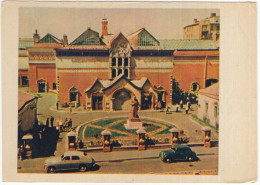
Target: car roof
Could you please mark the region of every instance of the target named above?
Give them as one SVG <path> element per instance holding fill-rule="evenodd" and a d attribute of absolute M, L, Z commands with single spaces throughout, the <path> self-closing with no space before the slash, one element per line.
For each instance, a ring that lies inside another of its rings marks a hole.
<path fill-rule="evenodd" d="M 84 156 L 84 152 L 78 151 L 68 151 L 66 152 L 62 155 L 67 156 L 74 156 L 72 155 L 80 156 Z"/>
<path fill-rule="evenodd" d="M 189 146 L 183 145 L 176 145 L 172 148 L 180 149 L 187 148 L 191 148 Z"/>

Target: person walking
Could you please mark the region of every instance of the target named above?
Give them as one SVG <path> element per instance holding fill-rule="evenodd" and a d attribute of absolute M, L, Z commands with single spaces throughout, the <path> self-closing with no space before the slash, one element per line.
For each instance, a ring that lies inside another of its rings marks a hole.
<path fill-rule="evenodd" d="M 60 119 L 59 124 L 59 131 L 62 132 L 62 127 L 63 123 Z"/>
<path fill-rule="evenodd" d="M 59 110 L 59 103 L 57 101 L 56 106 L 57 110 Z"/>
<path fill-rule="evenodd" d="M 56 125 L 56 130 L 59 130 L 59 120 L 57 120 Z"/>
<path fill-rule="evenodd" d="M 184 101 L 180 100 L 180 108 L 183 109 L 183 102 Z"/>
<path fill-rule="evenodd" d="M 72 114 L 72 107 L 70 105 L 69 110 L 70 114 Z"/>
<path fill-rule="evenodd" d="M 49 127 L 49 116 L 46 121 L 46 127 Z"/>
<path fill-rule="evenodd" d="M 188 114 L 189 109 L 187 105 L 186 108 L 186 114 Z"/>
<path fill-rule="evenodd" d="M 180 105 L 176 104 L 176 112 L 180 111 L 179 110 L 179 106 Z"/>
<path fill-rule="evenodd" d="M 51 127 L 53 127 L 54 117 L 52 115 L 50 120 L 51 122 Z"/>

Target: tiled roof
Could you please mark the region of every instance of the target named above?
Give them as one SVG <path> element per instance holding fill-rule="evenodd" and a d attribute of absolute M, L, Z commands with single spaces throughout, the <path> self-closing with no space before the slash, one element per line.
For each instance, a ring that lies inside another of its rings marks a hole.
<path fill-rule="evenodd" d="M 160 40 L 160 45 L 163 49 L 168 50 L 209 50 L 218 49 L 218 48 L 214 42 L 213 40 Z"/>
<path fill-rule="evenodd" d="M 36 43 L 30 48 L 57 48 L 62 47 L 62 44 L 56 43 Z"/>
<path fill-rule="evenodd" d="M 20 91 L 18 91 L 18 110 L 19 110 L 29 101 L 37 97 L 34 96 Z"/>
<path fill-rule="evenodd" d="M 72 42 L 71 41 L 71 45 L 99 45 L 101 44 L 99 36 L 99 33 L 89 28 L 84 32 Z"/>
<path fill-rule="evenodd" d="M 142 88 L 148 79 L 149 78 L 143 77 L 139 80 L 132 80 L 131 82 L 135 85 L 140 88 Z"/>
<path fill-rule="evenodd" d="M 199 92 L 199 94 L 207 96 L 211 98 L 218 99 L 219 99 L 219 83 L 216 83 L 204 89 L 201 89 Z"/>
<path fill-rule="evenodd" d="M 25 49 L 32 46 L 34 43 L 33 39 L 19 39 L 19 49 Z"/>
<path fill-rule="evenodd" d="M 93 49 L 102 50 L 106 50 L 109 48 L 105 45 L 68 45 L 62 48 L 63 49 L 72 49 L 70 50 L 76 49 L 74 50 L 81 49 Z"/>

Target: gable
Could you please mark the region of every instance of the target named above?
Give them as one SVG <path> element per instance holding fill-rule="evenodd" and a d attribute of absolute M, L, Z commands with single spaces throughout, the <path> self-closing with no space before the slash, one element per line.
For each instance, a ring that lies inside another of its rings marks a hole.
<path fill-rule="evenodd" d="M 130 44 L 128 40 L 126 38 L 122 33 L 120 33 L 117 35 L 111 40 L 110 45 L 110 52 L 112 52 L 112 54 L 117 53 L 122 53 L 126 54 L 131 51 Z"/>
<path fill-rule="evenodd" d="M 144 29 L 138 34 L 138 46 L 158 46 L 160 45 L 159 41 L 154 38 L 149 32 Z"/>
<path fill-rule="evenodd" d="M 60 40 L 52 35 L 48 33 L 48 34 L 41 39 L 40 39 L 38 43 L 62 43 L 61 40 Z"/>
<path fill-rule="evenodd" d="M 89 28 L 84 32 L 77 38 L 70 44 L 72 45 L 100 45 L 100 42 L 99 33 L 94 31 Z"/>

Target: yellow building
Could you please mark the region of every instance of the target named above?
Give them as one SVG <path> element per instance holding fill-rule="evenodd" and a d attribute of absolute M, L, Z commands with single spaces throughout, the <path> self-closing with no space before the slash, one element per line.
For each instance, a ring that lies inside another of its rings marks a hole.
<path fill-rule="evenodd" d="M 190 39 L 207 40 L 211 40 L 218 41 L 220 37 L 220 16 L 216 16 L 216 13 L 211 13 L 210 17 L 199 21 L 196 19 L 194 19 L 194 23 L 190 25 L 185 26 L 184 29 L 184 39 Z"/>

